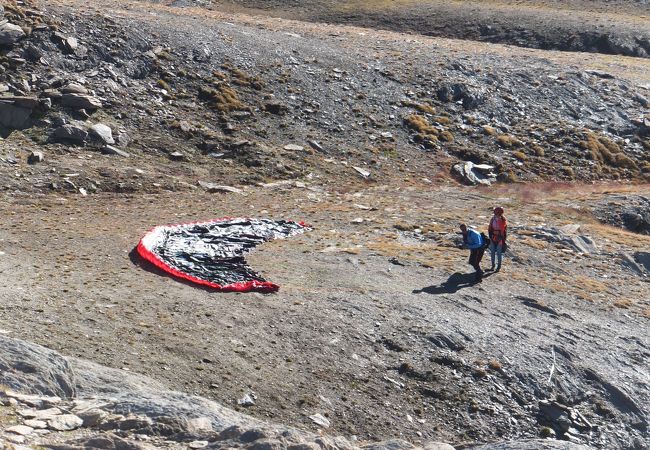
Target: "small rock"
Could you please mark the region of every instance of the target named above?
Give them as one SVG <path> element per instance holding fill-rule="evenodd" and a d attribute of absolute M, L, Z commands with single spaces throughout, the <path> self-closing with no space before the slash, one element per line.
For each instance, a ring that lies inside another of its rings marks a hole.
<path fill-rule="evenodd" d="M 89 135 L 93 137 L 107 145 L 115 144 L 115 142 L 112 136 L 112 131 L 110 127 L 102 123 L 98 123 L 90 127 L 89 131 Z"/>
<path fill-rule="evenodd" d="M 371 173 L 368 171 L 364 169 L 359 167 L 353 166 L 353 169 L 363 177 L 366 178 L 370 177 Z"/>
<path fill-rule="evenodd" d="M 110 145 L 107 145 L 102 148 L 102 154 L 109 155 L 115 155 L 127 158 L 130 156 L 129 153 Z"/>
<path fill-rule="evenodd" d="M 182 161 L 186 160 L 186 158 L 184 154 L 180 152 L 177 151 L 169 154 L 169 156 L 171 160 L 176 161 Z"/>
<path fill-rule="evenodd" d="M 30 165 L 39 163 L 44 161 L 44 157 L 42 152 L 38 151 L 32 151 L 28 157 L 27 161 Z"/>
<path fill-rule="evenodd" d="M 198 449 L 205 448 L 208 446 L 209 442 L 207 441 L 193 441 L 189 443 L 188 446 L 191 449 Z"/>
<path fill-rule="evenodd" d="M 73 82 L 61 88 L 60 91 L 62 93 L 68 93 L 81 94 L 85 95 L 88 94 L 88 89 L 81 85 L 82 84 L 75 83 Z"/>
<path fill-rule="evenodd" d="M 255 402 L 251 395 L 247 394 L 241 398 L 237 401 L 238 405 L 246 407 L 253 406 L 255 405 Z"/>
<path fill-rule="evenodd" d="M 325 151 L 321 144 L 316 141 L 312 140 L 307 140 L 308 144 L 314 149 L 320 152 L 324 152 Z"/>
<path fill-rule="evenodd" d="M 304 147 L 294 144 L 288 144 L 284 146 L 284 149 L 290 151 L 303 151 L 304 149 Z"/>
<path fill-rule="evenodd" d="M 282 115 L 286 113 L 288 111 L 288 107 L 284 104 L 279 102 L 267 102 L 264 106 L 264 110 L 270 113 L 278 115 Z"/>
<path fill-rule="evenodd" d="M 53 430 L 58 431 L 70 431 L 78 428 L 83 425 L 83 420 L 79 417 L 75 415 L 71 414 L 65 414 L 58 416 L 54 417 L 48 420 L 48 427 Z"/>
<path fill-rule="evenodd" d="M 466 184 L 471 185 L 481 184 L 482 185 L 490 185 L 496 181 L 496 176 L 491 172 L 493 166 L 481 164 L 477 165 L 470 161 L 466 161 L 461 163 L 457 164 L 452 167 L 452 174 L 454 175 Z"/>
<path fill-rule="evenodd" d="M 206 192 L 210 193 L 225 192 L 236 193 L 240 194 L 244 192 L 241 189 L 229 186 L 222 185 L 218 185 L 208 182 L 198 181 L 199 186 L 206 190 Z"/>
<path fill-rule="evenodd" d="M 319 413 L 312 415 L 308 417 L 317 425 L 323 428 L 329 428 L 330 426 L 330 421 L 325 417 Z"/>

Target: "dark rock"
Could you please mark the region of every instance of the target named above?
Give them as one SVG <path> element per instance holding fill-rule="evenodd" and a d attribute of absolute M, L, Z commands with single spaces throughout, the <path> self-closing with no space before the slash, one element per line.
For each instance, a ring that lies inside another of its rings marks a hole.
<path fill-rule="evenodd" d="M 88 133 L 85 129 L 80 126 L 72 124 L 66 124 L 54 130 L 53 136 L 56 140 L 67 141 L 78 143 L 82 143 L 88 138 Z"/>
<path fill-rule="evenodd" d="M 43 154 L 44 153 L 36 151 L 38 152 L 31 152 L 27 160 L 28 164 L 33 165 L 31 164 L 36 164 L 42 162 L 43 162 L 44 158 Z"/>
<path fill-rule="evenodd" d="M 268 102 L 264 104 L 264 110 L 270 113 L 278 115 L 285 115 L 288 110 L 288 106 L 280 102 Z"/>
<path fill-rule="evenodd" d="M 650 252 L 635 252 L 633 256 L 634 256 L 634 260 L 647 271 L 650 272 Z"/>
<path fill-rule="evenodd" d="M 260 439 L 267 439 L 272 437 L 270 433 L 264 429 L 258 428 L 254 428 L 246 431 L 239 437 L 239 440 L 244 443 L 247 443 L 259 440 Z"/>
<path fill-rule="evenodd" d="M 19 106 L 13 101 L 0 100 L 0 127 L 3 127 L 11 129 L 20 129 L 28 126 L 31 115 L 32 115 L 33 109 Z"/>

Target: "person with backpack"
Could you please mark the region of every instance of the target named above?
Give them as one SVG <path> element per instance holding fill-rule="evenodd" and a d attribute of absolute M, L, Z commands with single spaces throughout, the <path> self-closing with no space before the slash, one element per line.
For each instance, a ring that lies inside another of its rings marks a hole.
<path fill-rule="evenodd" d="M 475 270 L 475 281 L 478 282 L 482 281 L 483 272 L 480 266 L 480 263 L 483 257 L 486 248 L 487 240 L 482 234 L 472 229 L 468 229 L 466 224 L 463 223 L 459 226 L 463 236 L 463 247 L 470 249 L 469 261 L 468 262 Z"/>
<path fill-rule="evenodd" d="M 488 234 L 490 242 L 489 247 L 491 255 L 491 266 L 490 271 L 494 271 L 499 272 L 502 264 L 502 255 L 506 247 L 507 225 L 507 221 L 503 214 L 504 214 L 504 209 L 499 206 L 494 209 L 494 215 L 489 224 L 488 230 Z M 497 263 L 495 270 L 495 258 Z"/>

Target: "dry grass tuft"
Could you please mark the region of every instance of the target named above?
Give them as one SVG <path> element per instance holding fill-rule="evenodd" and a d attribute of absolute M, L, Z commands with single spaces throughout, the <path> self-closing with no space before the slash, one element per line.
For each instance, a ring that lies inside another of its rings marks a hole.
<path fill-rule="evenodd" d="M 504 134 L 505 135 L 499 135 L 496 139 L 498 144 L 503 147 L 508 148 L 517 147 L 521 147 L 523 144 L 520 140 L 513 136 Z"/>
<path fill-rule="evenodd" d="M 632 306 L 633 302 L 629 299 L 619 299 L 613 303 L 613 306 L 623 309 L 628 309 Z"/>
<path fill-rule="evenodd" d="M 239 99 L 236 91 L 225 83 L 217 83 L 215 88 L 205 87 L 201 87 L 199 91 L 199 98 L 208 102 L 210 108 L 223 112 L 228 112 L 236 110 L 246 110 L 248 109 Z"/>
<path fill-rule="evenodd" d="M 536 144 L 534 144 L 533 146 L 532 144 L 532 149 L 536 156 L 541 157 L 545 156 L 545 152 L 544 148 Z"/>
<path fill-rule="evenodd" d="M 432 106 L 428 104 L 424 104 L 411 101 L 402 101 L 402 105 L 406 107 L 410 107 L 415 109 L 423 113 L 432 115 L 436 114 L 436 109 Z"/>
<path fill-rule="evenodd" d="M 439 131 L 433 126 L 432 126 L 424 116 L 416 114 L 412 114 L 405 117 L 404 121 L 407 127 L 417 132 L 416 141 L 421 142 L 425 147 L 434 148 L 439 138 Z M 445 140 L 449 138 L 449 136 L 445 136 Z"/>
<path fill-rule="evenodd" d="M 489 361 L 488 366 L 491 370 L 498 371 L 502 370 L 502 364 L 497 360 L 495 359 L 493 359 Z"/>
<path fill-rule="evenodd" d="M 615 167 L 631 169 L 636 169 L 637 165 L 632 159 L 625 155 L 619 145 L 608 138 L 604 136 L 599 136 L 592 132 L 585 133 L 585 139 L 579 142 L 579 146 L 588 151 L 592 160 L 604 163 L 610 166 Z"/>
<path fill-rule="evenodd" d="M 232 79 L 232 83 L 239 86 L 246 87 L 251 87 L 257 90 L 261 90 L 264 86 L 263 80 L 258 76 L 253 77 L 247 74 L 246 72 L 227 63 L 223 63 L 221 68 L 230 72 Z"/>
<path fill-rule="evenodd" d="M 496 135 L 497 132 L 495 128 L 488 125 L 484 125 L 482 128 L 484 133 L 487 135 L 493 136 Z"/>
<path fill-rule="evenodd" d="M 524 152 L 520 151 L 517 151 L 512 153 L 513 156 L 520 161 L 524 162 L 525 161 L 528 159 L 526 154 Z"/>

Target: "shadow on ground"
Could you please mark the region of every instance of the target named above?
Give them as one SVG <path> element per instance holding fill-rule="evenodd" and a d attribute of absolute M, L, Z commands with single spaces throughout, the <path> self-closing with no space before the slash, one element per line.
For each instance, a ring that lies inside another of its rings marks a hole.
<path fill-rule="evenodd" d="M 439 285 L 434 285 L 419 289 L 413 290 L 412 293 L 416 294 L 425 293 L 435 295 L 454 293 L 461 289 L 473 286 L 480 283 L 480 281 L 476 281 L 474 273 L 464 273 L 456 272 L 449 277 L 445 282 Z M 484 273 L 483 280 L 493 274 L 491 273 Z"/>

